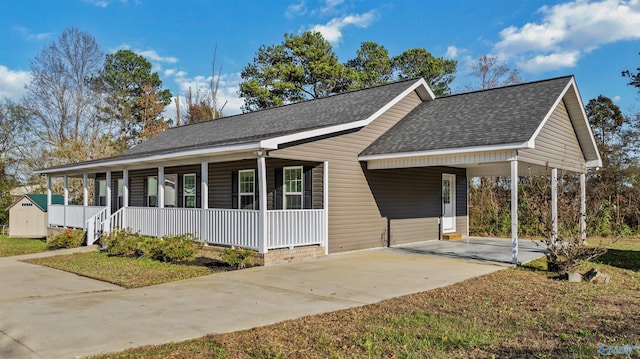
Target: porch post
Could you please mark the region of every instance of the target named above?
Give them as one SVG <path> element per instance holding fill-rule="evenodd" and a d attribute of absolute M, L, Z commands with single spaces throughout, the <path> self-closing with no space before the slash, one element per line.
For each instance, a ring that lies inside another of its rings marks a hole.
<path fill-rule="evenodd" d="M 201 208 L 204 209 L 208 209 L 208 164 L 205 160 L 201 164 Z"/>
<path fill-rule="evenodd" d="M 208 163 L 204 160 L 201 164 L 201 207 L 200 224 L 200 228 L 199 237 L 202 242 L 208 243 L 209 235 L 207 231 L 208 228 L 207 223 L 207 215 L 205 210 L 208 209 L 208 192 L 209 194 L 208 185 Z"/>
<path fill-rule="evenodd" d="M 581 201 L 581 218 L 580 220 L 581 236 L 583 243 L 586 244 L 586 236 L 587 238 L 586 231 L 586 174 L 581 172 L 580 177 Z"/>
<path fill-rule="evenodd" d="M 511 176 L 511 223 L 512 245 L 512 263 L 518 265 L 518 160 L 511 160 L 510 172 Z"/>
<path fill-rule="evenodd" d="M 106 181 L 105 179 L 106 184 L 105 193 L 106 199 L 105 203 L 107 208 L 106 213 L 107 216 L 106 223 L 103 227 L 104 232 L 108 232 L 107 233 L 111 231 L 110 225 L 110 221 L 109 219 L 112 213 L 111 210 L 112 206 L 111 201 L 111 187 L 112 175 L 111 171 L 107 171 L 106 174 Z"/>
<path fill-rule="evenodd" d="M 68 189 L 68 175 L 64 175 L 63 192 L 64 215 L 64 223 L 66 228 L 67 222 L 67 214 L 68 198 L 69 194 Z"/>
<path fill-rule="evenodd" d="M 558 195 L 557 191 L 558 189 L 558 172 L 557 168 L 552 168 L 551 173 L 551 188 L 552 214 L 552 242 L 554 246 L 558 238 L 558 205 L 557 201 Z"/>
<path fill-rule="evenodd" d="M 124 169 L 123 172 L 123 207 L 128 207 L 129 205 L 129 173 L 128 169 Z"/>
<path fill-rule="evenodd" d="M 165 178 L 164 169 L 163 165 L 158 167 L 157 188 L 157 194 L 158 208 L 164 208 L 164 190 Z"/>
<path fill-rule="evenodd" d="M 258 154 L 257 163 L 258 170 L 259 206 L 260 206 L 259 211 L 259 251 L 261 253 L 267 253 L 268 222 L 267 221 L 267 198 L 266 175 L 266 161 L 264 152 L 262 151 Z"/>
<path fill-rule="evenodd" d="M 88 206 L 88 175 L 89 174 L 85 173 L 83 175 L 83 206 L 86 207 Z"/>
<path fill-rule="evenodd" d="M 51 208 L 52 202 L 52 195 L 51 186 L 52 180 L 50 175 L 47 175 L 47 208 Z M 47 217 L 50 218 L 50 216 Z M 46 224 L 49 225 L 49 223 Z"/>
<path fill-rule="evenodd" d="M 329 167 L 328 161 L 324 161 L 323 166 L 323 201 L 324 223 L 323 222 L 324 230 L 324 237 L 325 255 L 328 255 L 329 251 L 328 250 L 329 242 L 328 244 L 329 232 L 329 213 L 328 209 L 329 197 L 329 186 L 328 165 Z"/>

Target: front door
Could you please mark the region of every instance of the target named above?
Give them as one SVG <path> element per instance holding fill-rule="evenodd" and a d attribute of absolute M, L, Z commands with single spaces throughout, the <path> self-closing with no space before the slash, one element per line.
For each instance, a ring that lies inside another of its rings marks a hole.
<path fill-rule="evenodd" d="M 442 174 L 442 229 L 444 233 L 451 232 L 455 232 L 455 201 L 456 203 L 455 194 L 455 175 L 451 174 Z"/>

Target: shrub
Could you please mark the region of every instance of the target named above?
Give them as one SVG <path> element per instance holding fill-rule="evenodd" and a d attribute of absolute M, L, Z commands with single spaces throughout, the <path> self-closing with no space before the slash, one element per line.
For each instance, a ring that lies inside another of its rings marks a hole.
<path fill-rule="evenodd" d="M 75 229 L 67 228 L 65 231 L 56 235 L 48 241 L 47 245 L 49 249 L 74 248 L 81 246 L 83 244 L 85 237 L 85 231 L 81 229 Z"/>
<path fill-rule="evenodd" d="M 139 257 L 160 260 L 162 259 L 162 255 L 163 241 L 161 238 L 153 237 L 142 237 L 137 243 L 137 256 Z"/>
<path fill-rule="evenodd" d="M 238 269 L 241 269 L 251 264 L 250 262 L 251 250 L 238 247 L 234 248 L 225 248 L 219 257 L 230 266 L 234 266 Z"/>
<path fill-rule="evenodd" d="M 203 243 L 196 240 L 192 234 L 185 234 L 183 235 L 175 235 L 162 238 L 161 253 L 161 260 L 165 262 L 175 263 L 178 262 L 190 261 L 194 260 L 196 255 L 202 247 Z"/>
<path fill-rule="evenodd" d="M 113 256 L 132 257 L 139 257 L 139 248 L 140 242 L 144 240 L 144 237 L 138 233 L 134 233 L 128 229 L 123 230 L 117 230 L 109 233 L 101 238 L 101 242 L 104 246 L 108 254 Z"/>

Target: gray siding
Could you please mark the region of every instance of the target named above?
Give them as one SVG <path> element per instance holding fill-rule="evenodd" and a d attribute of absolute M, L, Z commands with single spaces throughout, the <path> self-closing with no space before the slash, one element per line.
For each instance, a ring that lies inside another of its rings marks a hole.
<path fill-rule="evenodd" d="M 300 159 L 320 162 L 329 160 L 329 252 L 336 252 L 378 247 L 386 245 L 387 231 L 387 220 L 381 214 L 364 172 L 358 159 L 358 155 L 372 142 L 401 119 L 421 102 L 417 94 L 412 93 L 395 105 L 366 127 L 356 132 L 278 150 L 270 152 L 270 156 L 279 158 Z"/>
<path fill-rule="evenodd" d="M 568 113 L 563 100 L 562 100 L 553 112 L 535 140 L 535 148 L 522 150 L 518 152 L 518 159 L 527 162 L 535 164 L 578 172 L 584 172 L 586 166 L 584 157 Z"/>

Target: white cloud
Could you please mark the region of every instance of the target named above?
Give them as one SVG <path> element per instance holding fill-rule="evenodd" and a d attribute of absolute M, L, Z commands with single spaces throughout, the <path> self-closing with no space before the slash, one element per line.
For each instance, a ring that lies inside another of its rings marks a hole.
<path fill-rule="evenodd" d="M 285 12 L 285 17 L 290 19 L 295 17 L 297 16 L 304 15 L 306 12 L 305 1 L 303 0 L 299 2 L 301 3 L 292 4 L 288 6 Z"/>
<path fill-rule="evenodd" d="M 28 40 L 35 40 L 39 41 L 42 40 L 46 40 L 50 38 L 55 34 L 54 32 L 32 33 L 28 28 L 21 26 L 17 26 L 13 27 L 13 29 L 21 33 L 24 38 Z"/>
<path fill-rule="evenodd" d="M 153 62 L 158 63 L 164 63 L 173 64 L 178 62 L 179 60 L 178 58 L 169 56 L 162 56 L 157 53 L 157 51 L 150 49 L 145 50 L 141 49 L 133 49 L 129 44 L 123 44 L 110 51 L 115 52 L 121 50 L 130 50 L 139 55 L 144 56 L 148 60 L 153 63 Z"/>
<path fill-rule="evenodd" d="M 111 3 L 116 2 L 113 0 L 81 0 L 84 2 L 93 5 L 97 7 L 104 8 L 108 7 Z M 126 3 L 128 1 L 126 0 L 119 0 L 118 2 L 122 3 Z"/>
<path fill-rule="evenodd" d="M 343 29 L 348 26 L 355 26 L 364 28 L 368 27 L 370 23 L 374 21 L 376 17 L 376 10 L 372 10 L 364 14 L 348 15 L 338 18 L 334 18 L 324 25 L 315 25 L 310 28 L 310 30 L 320 32 L 328 42 L 334 44 L 339 42 L 342 36 Z"/>
<path fill-rule="evenodd" d="M 612 96 L 612 101 L 615 103 L 620 101 L 622 98 L 621 96 L 617 95 L 613 97 Z"/>
<path fill-rule="evenodd" d="M 445 58 L 454 59 L 457 57 L 459 51 L 457 47 L 455 46 L 448 46 L 447 49 L 446 53 L 444 55 Z"/>
<path fill-rule="evenodd" d="M 552 6 L 543 6 L 538 11 L 544 16 L 539 23 L 527 23 L 521 27 L 511 26 L 502 30 L 500 34 L 501 40 L 495 44 L 493 51 L 508 58 L 515 58 L 523 69 L 534 72 L 575 66 L 582 55 L 602 46 L 614 42 L 640 39 L 640 0 L 606 0 L 598 1 L 574 0 L 574 1 Z"/>
<path fill-rule="evenodd" d="M 12 100 L 19 100 L 25 92 L 25 85 L 28 84 L 31 79 L 30 73 L 26 71 L 18 71 L 12 70 L 5 66 L 0 65 L 0 98 L 8 98 Z"/>

